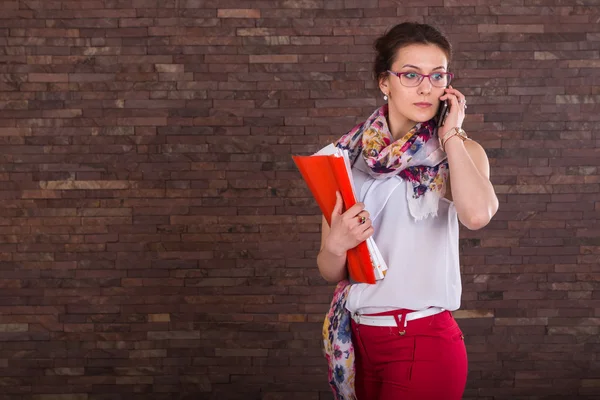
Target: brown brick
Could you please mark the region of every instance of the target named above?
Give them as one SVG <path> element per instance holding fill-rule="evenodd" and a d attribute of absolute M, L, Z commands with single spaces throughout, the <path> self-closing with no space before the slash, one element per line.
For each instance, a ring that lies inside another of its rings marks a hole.
<path fill-rule="evenodd" d="M 251 55 L 249 62 L 252 63 L 298 63 L 298 55 Z"/>
<path fill-rule="evenodd" d="M 0 324 L 0 332 L 26 332 L 29 330 L 29 326 L 26 324 Z"/>
<path fill-rule="evenodd" d="M 591 340 L 598 334 L 600 270 L 598 144 L 598 32 L 595 6 L 549 1 L 397 0 L 291 0 L 245 4 L 235 0 L 67 0 L 1 1 L 0 43 L 6 48 L 0 59 L 0 140 L 2 147 L 0 238 L 1 286 L 0 322 L 2 397 L 47 400 L 154 397 L 168 399 L 188 394 L 208 398 L 329 399 L 320 328 L 334 288 L 323 281 L 314 265 L 322 217 L 289 156 L 311 153 L 340 136 L 383 103 L 370 75 L 374 39 L 399 20 L 434 22 L 450 35 L 455 50 L 451 68 L 457 75 L 455 86 L 469 98 L 465 129 L 486 148 L 501 209 L 490 224 L 479 232 L 461 228 L 462 304 L 453 313 L 465 335 L 470 364 L 465 399 L 560 398 L 600 396 L 595 376 L 599 347 Z"/>
<path fill-rule="evenodd" d="M 148 316 L 148 321 L 151 322 L 169 322 L 170 320 L 170 315 L 168 314 L 152 314 Z"/>
<path fill-rule="evenodd" d="M 69 82 L 69 74 L 37 73 L 30 73 L 28 77 L 29 82 Z"/>
<path fill-rule="evenodd" d="M 217 9 L 217 17 L 220 18 L 261 18 L 261 10 L 257 9 Z"/>

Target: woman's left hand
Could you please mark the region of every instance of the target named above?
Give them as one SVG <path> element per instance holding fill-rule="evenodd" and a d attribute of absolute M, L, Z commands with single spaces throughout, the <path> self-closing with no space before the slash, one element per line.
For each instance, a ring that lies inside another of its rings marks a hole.
<path fill-rule="evenodd" d="M 438 137 L 443 138 L 447 132 L 456 127 L 461 127 L 465 117 L 466 101 L 465 97 L 462 93 L 450 86 L 445 89 L 445 94 L 439 98 L 441 101 L 448 100 L 449 106 L 449 111 L 443 126 L 439 128 Z"/>

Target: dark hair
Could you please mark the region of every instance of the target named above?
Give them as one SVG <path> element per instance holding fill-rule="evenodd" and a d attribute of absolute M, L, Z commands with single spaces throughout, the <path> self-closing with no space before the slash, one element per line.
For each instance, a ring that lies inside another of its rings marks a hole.
<path fill-rule="evenodd" d="M 439 30 L 431 25 L 412 22 L 404 22 L 395 26 L 385 34 L 377 39 L 374 44 L 376 55 L 374 65 L 374 76 L 377 83 L 382 75 L 387 73 L 394 61 L 398 50 L 403 47 L 413 44 L 432 44 L 437 46 L 446 53 L 446 55 L 449 63 L 452 55 L 452 47 L 446 36 Z"/>

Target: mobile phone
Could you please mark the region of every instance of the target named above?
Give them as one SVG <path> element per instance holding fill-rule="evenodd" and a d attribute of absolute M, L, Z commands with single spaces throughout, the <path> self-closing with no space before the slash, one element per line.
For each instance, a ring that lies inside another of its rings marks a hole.
<path fill-rule="evenodd" d="M 448 101 L 446 100 L 440 104 L 437 117 L 437 126 L 440 127 L 444 125 L 444 123 L 449 111 Z"/>

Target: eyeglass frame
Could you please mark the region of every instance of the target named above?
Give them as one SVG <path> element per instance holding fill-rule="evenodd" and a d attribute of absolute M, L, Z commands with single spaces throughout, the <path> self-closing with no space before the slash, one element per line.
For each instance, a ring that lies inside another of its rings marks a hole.
<path fill-rule="evenodd" d="M 429 74 L 423 74 L 416 72 L 412 71 L 408 72 L 395 72 L 387 69 L 387 72 L 397 77 L 402 85 L 406 87 L 417 87 L 423 82 L 425 78 L 429 79 L 431 85 L 435 87 L 446 87 L 444 86 L 438 86 L 434 85 L 430 77 L 435 74 L 443 74 L 449 77 L 448 84 L 451 82 L 454 77 L 454 74 L 449 72 L 436 72 Z M 408 86 L 401 82 L 401 75 L 405 75 L 408 74 L 418 74 L 421 78 L 418 83 L 414 86 Z"/>

